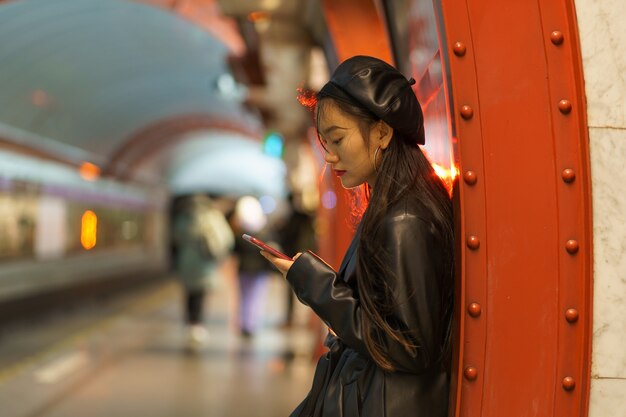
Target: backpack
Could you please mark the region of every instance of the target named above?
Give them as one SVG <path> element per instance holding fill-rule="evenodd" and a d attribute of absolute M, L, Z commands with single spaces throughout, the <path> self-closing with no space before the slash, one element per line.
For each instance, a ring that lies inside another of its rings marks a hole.
<path fill-rule="evenodd" d="M 197 232 L 199 233 L 199 241 L 201 252 L 207 260 L 221 261 L 229 255 L 234 245 L 234 235 L 229 225 L 224 216 L 219 210 L 211 208 L 200 212 L 196 219 Z"/>

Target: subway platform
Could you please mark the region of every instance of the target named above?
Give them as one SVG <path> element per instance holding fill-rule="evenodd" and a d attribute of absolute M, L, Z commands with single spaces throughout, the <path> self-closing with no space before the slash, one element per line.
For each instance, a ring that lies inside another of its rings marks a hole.
<path fill-rule="evenodd" d="M 285 417 L 304 397 L 310 387 L 314 367 L 313 352 L 316 333 L 307 325 L 309 315 L 305 307 L 298 305 L 294 327 L 284 330 L 280 325 L 284 313 L 286 284 L 280 276 L 270 277 L 263 328 L 250 339 L 241 338 L 234 325 L 233 312 L 236 308 L 236 282 L 234 278 L 224 279 L 207 304 L 206 321 L 210 336 L 208 343 L 199 350 L 189 349 L 182 321 L 181 294 L 177 281 L 170 279 L 90 305 L 70 308 L 47 317 L 2 327 L 0 333 L 0 417 L 136 417 L 140 416 L 163 417 L 181 416 L 190 417 Z"/>

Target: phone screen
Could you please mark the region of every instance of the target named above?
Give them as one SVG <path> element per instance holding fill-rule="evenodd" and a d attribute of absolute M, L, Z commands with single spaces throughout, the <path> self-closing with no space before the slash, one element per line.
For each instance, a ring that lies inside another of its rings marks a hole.
<path fill-rule="evenodd" d="M 259 239 L 249 235 L 243 233 L 243 239 L 263 250 L 279 258 L 287 260 L 293 260 L 292 258 L 272 247 L 267 244 Z"/>

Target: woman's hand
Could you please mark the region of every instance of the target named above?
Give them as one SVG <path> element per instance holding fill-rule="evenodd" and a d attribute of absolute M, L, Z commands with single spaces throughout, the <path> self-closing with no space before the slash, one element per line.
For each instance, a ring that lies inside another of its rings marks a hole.
<path fill-rule="evenodd" d="M 294 262 L 302 253 L 297 253 L 293 258 L 293 260 L 287 260 L 273 256 L 273 255 L 265 251 L 261 250 L 260 253 L 274 265 L 285 278 L 287 273 Z"/>

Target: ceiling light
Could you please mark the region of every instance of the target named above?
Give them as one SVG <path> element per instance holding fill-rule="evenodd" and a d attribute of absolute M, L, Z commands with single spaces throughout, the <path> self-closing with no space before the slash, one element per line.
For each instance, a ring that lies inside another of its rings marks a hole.
<path fill-rule="evenodd" d="M 260 4 L 263 9 L 271 10 L 275 10 L 276 9 L 280 6 L 281 2 L 281 0 L 261 0 Z"/>

